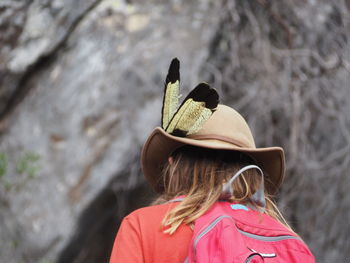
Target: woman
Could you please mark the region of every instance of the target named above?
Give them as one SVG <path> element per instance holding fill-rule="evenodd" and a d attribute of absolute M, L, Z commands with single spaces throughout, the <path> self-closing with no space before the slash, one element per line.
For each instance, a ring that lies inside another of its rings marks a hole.
<path fill-rule="evenodd" d="M 284 173 L 284 156 L 283 149 L 278 147 L 256 148 L 252 134 L 244 118 L 236 111 L 228 106 L 217 104 L 218 97 L 208 85 L 201 84 L 189 94 L 177 110 L 173 110 L 168 119 L 164 117 L 167 110 L 167 96 L 172 85 L 178 85 L 179 79 L 177 60 L 173 60 L 171 64 L 165 85 L 165 94 L 163 104 L 162 126 L 155 129 L 149 137 L 143 148 L 141 160 L 143 173 L 148 181 L 161 196 L 151 206 L 137 210 L 125 217 L 118 232 L 109 263 L 129 262 L 133 263 L 184 262 L 188 256 L 196 220 L 210 211 L 212 207 L 220 201 L 225 200 L 232 204 L 239 204 L 238 209 L 259 211 L 257 213 L 270 216 L 285 225 L 284 229 L 290 229 L 272 200 L 273 195 L 281 184 Z M 184 113 L 184 106 L 186 110 L 192 107 L 192 112 Z M 172 120 L 176 120 L 176 125 L 172 125 Z M 234 174 L 236 180 L 231 180 Z M 198 125 L 194 130 L 193 125 Z"/>

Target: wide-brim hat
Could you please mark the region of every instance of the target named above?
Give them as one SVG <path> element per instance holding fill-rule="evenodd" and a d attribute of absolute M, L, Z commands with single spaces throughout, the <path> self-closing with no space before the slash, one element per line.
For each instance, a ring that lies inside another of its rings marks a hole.
<path fill-rule="evenodd" d="M 212 115 L 204 124 L 202 128 L 194 134 L 184 137 L 175 136 L 170 134 L 160 127 L 155 128 L 143 146 L 141 158 L 141 166 L 145 177 L 157 192 L 161 192 L 164 190 L 162 174 L 162 170 L 170 155 L 179 147 L 186 145 L 222 150 L 232 150 L 244 153 L 251 157 L 264 172 L 265 178 L 265 187 L 270 194 L 275 194 L 282 182 L 284 177 L 285 163 L 284 150 L 279 147 L 256 148 L 254 139 L 250 129 L 246 121 L 237 111 L 230 107 L 219 104 L 217 108 Z"/>

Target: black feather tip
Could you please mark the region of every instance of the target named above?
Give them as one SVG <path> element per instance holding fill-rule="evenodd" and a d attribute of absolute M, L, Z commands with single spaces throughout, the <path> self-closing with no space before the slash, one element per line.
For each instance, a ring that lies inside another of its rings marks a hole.
<path fill-rule="evenodd" d="M 211 109 L 211 110 L 215 110 L 219 102 L 219 96 L 217 92 L 214 88 L 212 88 L 206 83 L 200 83 L 192 90 L 184 100 L 185 101 L 191 97 L 194 101 L 205 102 L 205 107 Z"/>
<path fill-rule="evenodd" d="M 178 59 L 175 56 L 171 62 L 166 79 L 166 84 L 170 82 L 173 83 L 175 83 L 178 79 L 180 82 L 180 75 L 179 71 L 180 67 L 180 63 Z"/>

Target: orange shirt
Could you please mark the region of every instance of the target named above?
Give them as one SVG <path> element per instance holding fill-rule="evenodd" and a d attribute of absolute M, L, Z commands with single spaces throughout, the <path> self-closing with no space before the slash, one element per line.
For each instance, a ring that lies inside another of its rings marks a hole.
<path fill-rule="evenodd" d="M 174 234 L 171 235 L 162 233 L 161 222 L 168 211 L 177 204 L 171 203 L 167 203 L 160 205 L 152 206 L 139 209 L 133 212 L 124 218 L 116 237 L 110 259 L 110 263 L 182 263 L 187 258 L 189 244 L 192 237 L 192 231 L 190 227 L 186 225 L 181 225 Z"/>

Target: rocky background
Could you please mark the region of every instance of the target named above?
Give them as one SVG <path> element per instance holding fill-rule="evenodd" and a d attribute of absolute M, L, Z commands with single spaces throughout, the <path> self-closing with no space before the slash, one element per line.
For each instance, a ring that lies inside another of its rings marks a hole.
<path fill-rule="evenodd" d="M 287 178 L 278 198 L 280 207 L 291 223 L 310 246 L 319 262 L 346 262 L 350 248 L 350 212 L 350 178 L 347 173 L 350 166 L 350 30 L 349 1 L 309 0 L 235 0 L 168 1 L 109 0 L 0 0 L 0 258 L 2 263 L 107 262 L 118 225 L 122 217 L 135 208 L 146 205 L 154 196 L 142 176 L 139 166 L 139 154 L 143 143 L 152 128 L 159 124 L 163 84 L 170 60 L 176 55 L 181 61 L 182 89 L 184 94 L 200 81 L 207 81 L 219 91 L 222 102 L 239 110 L 248 120 L 259 146 L 279 145 L 285 148 L 287 160 Z"/>

